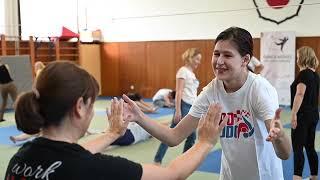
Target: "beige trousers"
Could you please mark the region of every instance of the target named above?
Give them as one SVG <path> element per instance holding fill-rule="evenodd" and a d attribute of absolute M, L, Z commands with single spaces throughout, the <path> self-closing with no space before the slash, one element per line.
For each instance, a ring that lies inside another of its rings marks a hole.
<path fill-rule="evenodd" d="M 4 119 L 3 118 L 3 114 L 4 116 L 5 109 L 7 105 L 8 96 L 10 95 L 13 102 L 15 102 L 15 101 L 17 97 L 17 88 L 13 82 L 11 82 L 6 84 L 2 84 L 1 83 L 0 88 L 2 99 L 2 103 L 0 109 L 1 107 L 0 112 L 0 120 Z"/>

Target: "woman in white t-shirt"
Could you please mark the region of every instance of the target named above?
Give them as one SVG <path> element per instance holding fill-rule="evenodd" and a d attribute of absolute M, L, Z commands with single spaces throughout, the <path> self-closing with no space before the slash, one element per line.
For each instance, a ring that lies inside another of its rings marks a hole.
<path fill-rule="evenodd" d="M 159 89 L 153 97 L 152 99 L 153 101 L 153 105 L 157 107 L 174 107 L 174 103 L 176 91 L 174 90 L 163 88 L 164 89 Z"/>
<path fill-rule="evenodd" d="M 148 131 L 152 135 L 170 146 L 178 145 L 183 139 L 192 133 L 197 126 L 200 117 L 206 114 L 210 104 L 219 102 L 222 107 L 221 119 L 226 117 L 228 121 L 220 136 L 220 140 L 222 151 L 220 179 L 227 180 L 283 180 L 282 164 L 281 159 L 288 159 L 291 151 L 291 145 L 289 137 L 285 133 L 280 118 L 280 113 L 276 91 L 269 82 L 260 76 L 248 71 L 247 66 L 250 59 L 253 53 L 253 43 L 251 34 L 247 30 L 237 27 L 231 27 L 220 33 L 216 39 L 212 61 L 212 67 L 216 78 L 211 81 L 203 90 L 193 104 L 188 115 L 186 115 L 176 127 L 172 129 L 159 125 L 140 112 L 136 105 L 125 96 L 123 96 L 129 107 L 126 112 L 131 121 L 135 121 Z"/>
<path fill-rule="evenodd" d="M 176 90 L 175 107 L 175 111 L 173 119 L 170 128 L 174 128 L 180 121 L 183 117 L 187 115 L 191 107 L 197 96 L 197 89 L 199 85 L 199 82 L 196 77 L 193 71 L 198 67 L 201 61 L 201 54 L 198 48 L 188 48 L 182 55 L 182 60 L 184 61 L 185 65 L 180 68 L 177 72 L 176 77 Z M 168 148 L 168 145 L 161 143 L 155 156 L 154 159 L 155 164 L 161 164 L 163 158 Z M 195 141 L 196 137 L 196 133 L 192 132 L 187 138 L 184 147 L 183 152 L 185 152 L 192 147 Z"/>

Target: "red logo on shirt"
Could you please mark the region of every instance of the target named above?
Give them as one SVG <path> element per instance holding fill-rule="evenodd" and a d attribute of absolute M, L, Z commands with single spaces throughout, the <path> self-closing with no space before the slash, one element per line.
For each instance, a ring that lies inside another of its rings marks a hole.
<path fill-rule="evenodd" d="M 233 112 L 227 113 L 222 113 L 221 116 L 221 121 L 226 115 L 228 119 L 228 121 L 226 127 L 225 126 L 220 136 L 222 138 L 235 138 L 239 139 L 240 137 L 247 138 L 251 137 L 253 135 L 254 131 L 254 127 L 252 124 L 251 119 L 252 119 L 251 115 L 248 111 L 244 110 L 237 110 L 234 114 Z"/>

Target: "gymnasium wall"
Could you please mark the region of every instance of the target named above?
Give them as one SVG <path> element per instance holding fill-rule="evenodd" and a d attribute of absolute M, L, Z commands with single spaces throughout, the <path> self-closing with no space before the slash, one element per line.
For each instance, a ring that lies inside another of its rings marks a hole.
<path fill-rule="evenodd" d="M 319 0 L 304 0 L 304 4 L 300 9 L 298 16 L 279 24 L 264 20 L 259 17 L 254 1 L 258 5 L 259 11 L 263 17 L 269 18 L 275 20 L 280 21 L 296 13 L 300 6 L 295 6 L 303 0 L 292 0 L 288 1 L 288 6 L 276 9 L 270 7 L 266 0 L 199 0 L 195 1 L 175 0 L 123 0 L 110 3 L 108 1 L 92 3 L 88 4 L 87 10 L 88 14 L 88 24 L 93 26 L 101 28 L 106 42 L 158 41 L 175 40 L 206 39 L 214 39 L 223 30 L 231 26 L 240 26 L 250 31 L 255 38 L 259 38 L 261 32 L 274 31 L 295 31 L 298 37 L 320 36 L 320 24 L 315 22 L 320 15 L 320 5 Z M 267 0 L 270 2 L 281 2 L 287 0 Z M 104 11 L 97 11 L 102 8 Z"/>
<path fill-rule="evenodd" d="M 316 21 L 320 14 L 320 5 L 319 0 L 290 0 L 288 6 L 276 9 L 270 7 L 266 0 L 199 0 L 195 1 L 175 0 L 121 0 L 117 1 L 85 0 L 71 0 L 67 3 L 62 0 L 53 1 L 45 0 L 34 0 L 21 3 L 22 11 L 22 34 L 27 35 L 59 35 L 61 26 L 65 26 L 76 32 L 86 29 L 90 30 L 101 29 L 105 41 L 102 45 L 102 95 L 119 95 L 124 92 L 128 92 L 131 85 L 145 96 L 150 97 L 157 89 L 165 87 L 174 88 L 175 72 L 182 64 L 180 56 L 183 51 L 190 47 L 199 47 L 203 53 L 203 61 L 197 72 L 202 87 L 212 79 L 211 65 L 210 63 L 214 38 L 223 30 L 231 26 L 239 26 L 249 30 L 255 39 L 255 56 L 260 57 L 260 47 L 259 38 L 261 32 L 274 31 L 295 31 L 297 36 L 297 47 L 304 45 L 312 46 L 317 52 L 319 58 L 319 50 L 320 24 Z M 265 17 L 279 21 L 295 14 L 299 11 L 298 15 L 287 21 L 277 24 L 260 18 L 255 3 L 258 4 L 259 11 Z M 300 2 L 304 2 L 301 7 L 297 6 Z M 58 3 L 63 1 L 63 6 Z M 270 3 L 277 0 L 269 0 Z M 47 3 L 51 4 L 49 9 Z"/>
<path fill-rule="evenodd" d="M 214 43 L 213 39 L 223 30 L 231 26 L 238 26 L 248 29 L 254 38 L 254 55 L 260 58 L 260 33 L 270 31 L 295 31 L 297 38 L 297 48 L 303 45 L 307 45 L 314 48 L 320 58 L 320 24 L 315 22 L 320 13 L 320 4 L 315 0 L 304 1 L 304 5 L 300 8 L 298 16 L 279 24 L 274 23 L 260 18 L 255 7 L 254 2 L 258 4 L 263 16 L 278 20 L 280 16 L 287 17 L 296 11 L 301 0 L 291 0 L 288 7 L 276 9 L 272 8 L 263 0 L 243 0 L 239 1 L 229 0 L 201 0 L 197 1 L 167 0 L 140 0 L 136 1 L 124 0 L 110 4 L 96 3 L 88 4 L 89 22 L 92 18 L 93 26 L 98 26 L 98 17 L 104 15 L 104 23 L 100 24 L 104 37 L 105 42 L 102 48 L 102 95 L 118 95 L 130 91 L 130 85 L 134 86 L 136 91 L 141 92 L 145 97 L 150 97 L 161 87 L 175 88 L 175 73 L 182 64 L 180 56 L 184 50 L 190 47 L 197 47 L 201 49 L 203 56 L 202 63 L 196 73 L 201 83 L 199 90 L 212 79 L 213 75 L 211 68 L 211 56 Z M 102 12 L 92 12 L 93 8 L 98 10 L 100 6 L 106 9 Z"/>
<path fill-rule="evenodd" d="M 230 26 L 240 26 L 249 30 L 255 38 L 259 38 L 261 32 L 272 31 L 295 31 L 298 37 L 320 36 L 320 24 L 316 22 L 320 14 L 320 5 L 319 0 L 220 0 L 199 0 L 195 1 L 175 0 L 119 0 L 115 1 L 87 0 L 33 0 L 31 1 L 21 1 L 21 12 L 22 34 L 28 38 L 28 36 L 59 36 L 61 32 L 61 27 L 64 26 L 76 32 L 86 29 L 90 30 L 101 29 L 104 37 L 104 42 L 164 41 L 169 40 L 214 39 L 218 33 Z M 304 2 L 297 16 L 289 20 L 278 25 L 272 22 L 264 20 L 259 17 L 255 3 L 264 17 L 274 19 L 279 21 L 296 13 L 299 6 L 296 6 L 303 1 Z M 271 8 L 267 2 L 288 2 L 287 6 L 277 9 Z M 16 24 L 5 24 L 8 26 L 12 26 Z"/>
<path fill-rule="evenodd" d="M 181 59 L 181 55 L 187 48 L 194 47 L 200 48 L 202 55 L 202 62 L 196 71 L 196 75 L 200 82 L 199 92 L 213 77 L 211 65 L 211 59 L 213 51 L 214 41 L 212 40 L 181 40 L 179 41 L 155 41 L 133 42 L 124 42 L 104 43 L 102 47 L 101 65 L 102 73 L 101 79 L 102 87 L 102 95 L 116 96 L 130 91 L 131 84 L 135 87 L 135 91 L 142 93 L 146 97 L 151 97 L 160 88 L 175 88 L 175 74 L 178 68 L 184 64 Z M 320 37 L 297 37 L 296 42 L 296 47 L 298 48 L 305 45 L 311 46 L 316 52 L 318 57 L 320 57 Z M 256 57 L 260 57 L 260 38 L 254 38 L 254 54 Z M 320 69 L 318 66 L 318 73 Z"/>

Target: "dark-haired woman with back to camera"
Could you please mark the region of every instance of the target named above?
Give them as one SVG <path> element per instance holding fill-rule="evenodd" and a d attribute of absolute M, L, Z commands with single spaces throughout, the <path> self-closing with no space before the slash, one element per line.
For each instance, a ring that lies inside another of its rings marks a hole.
<path fill-rule="evenodd" d="M 72 63 L 64 61 L 59 61 L 48 64 L 42 71 L 38 77 L 33 91 L 25 93 L 19 96 L 16 105 L 15 118 L 18 129 L 28 134 L 39 133 L 41 128 L 41 135 L 32 141 L 25 143 L 11 159 L 8 165 L 6 172 L 5 179 L 48 179 L 52 180 L 73 179 L 82 180 L 95 179 L 102 179 L 133 180 L 138 179 L 149 180 L 161 180 L 186 179 L 200 164 L 216 143 L 220 133 L 226 123 L 226 119 L 220 125 L 221 107 L 216 104 L 211 105 L 207 114 L 204 116 L 199 125 L 199 141 L 188 151 L 174 160 L 166 167 L 160 167 L 150 164 L 139 164 L 120 157 L 114 157 L 109 155 L 105 155 L 100 153 L 114 141 L 125 133 L 128 123 L 128 118 L 124 116 L 124 101 L 114 98 L 111 103 L 111 111 L 107 113 L 109 123 L 109 127 L 106 132 L 80 145 L 79 146 L 78 141 L 86 132 L 92 119 L 94 112 L 93 106 L 99 91 L 98 83 L 89 73 Z"/>

